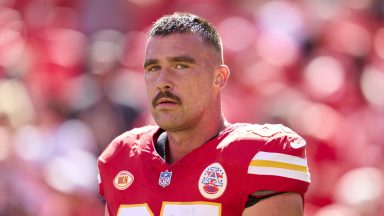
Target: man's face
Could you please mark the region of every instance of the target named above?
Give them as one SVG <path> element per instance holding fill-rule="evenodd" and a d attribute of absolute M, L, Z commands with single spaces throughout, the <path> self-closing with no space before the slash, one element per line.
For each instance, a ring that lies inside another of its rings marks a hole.
<path fill-rule="evenodd" d="M 148 42 L 146 51 L 144 67 L 145 71 L 145 79 L 147 90 L 148 99 L 150 104 L 152 114 L 155 120 L 160 127 L 168 131 L 176 131 L 185 129 L 195 126 L 204 119 L 207 120 L 208 110 L 213 109 L 212 105 L 212 101 L 217 95 L 217 89 L 215 89 L 213 84 L 214 70 L 217 63 L 214 60 L 210 46 L 204 43 L 200 37 L 189 34 L 172 34 L 167 36 L 159 36 L 151 37 Z"/>

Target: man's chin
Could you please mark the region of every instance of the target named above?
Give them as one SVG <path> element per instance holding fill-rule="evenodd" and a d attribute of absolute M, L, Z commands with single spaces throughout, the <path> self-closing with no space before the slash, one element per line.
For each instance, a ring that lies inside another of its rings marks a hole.
<path fill-rule="evenodd" d="M 179 122 L 172 120 L 174 121 L 165 121 L 155 120 L 155 121 L 160 128 L 168 132 L 174 132 L 182 130 L 183 126 L 182 124 L 179 124 Z"/>
<path fill-rule="evenodd" d="M 179 130 L 179 129 L 176 125 L 164 124 L 158 124 L 159 127 L 164 130 L 168 132 L 174 132 Z"/>

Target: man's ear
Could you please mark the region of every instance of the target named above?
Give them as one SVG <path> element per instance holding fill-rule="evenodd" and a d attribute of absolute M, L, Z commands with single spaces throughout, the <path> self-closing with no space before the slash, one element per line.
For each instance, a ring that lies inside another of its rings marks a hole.
<path fill-rule="evenodd" d="M 214 84 L 216 86 L 220 89 L 222 89 L 225 85 L 230 75 L 230 71 L 228 67 L 228 66 L 223 64 L 223 65 L 218 66 L 215 71 Z"/>

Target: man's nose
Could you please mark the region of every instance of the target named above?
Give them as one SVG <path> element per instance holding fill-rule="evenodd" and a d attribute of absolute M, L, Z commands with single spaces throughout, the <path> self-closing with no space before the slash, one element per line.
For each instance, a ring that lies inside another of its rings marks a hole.
<path fill-rule="evenodd" d="M 173 82 L 171 78 L 171 74 L 172 72 L 168 69 L 164 68 L 166 69 L 161 70 L 157 80 L 157 88 L 162 91 L 167 90 L 169 90 L 173 88 Z"/>

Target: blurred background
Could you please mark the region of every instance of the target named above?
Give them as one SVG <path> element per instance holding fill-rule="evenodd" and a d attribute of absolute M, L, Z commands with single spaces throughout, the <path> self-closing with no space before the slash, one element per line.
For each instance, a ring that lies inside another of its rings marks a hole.
<path fill-rule="evenodd" d="M 253 0 L 19 0 L 0 0 L 0 216 L 74 216 L 103 215 L 103 205 L 98 196 L 96 160 L 100 153 L 115 136 L 129 129 L 153 122 L 148 111 L 142 68 L 146 38 L 145 34 L 151 24 L 162 15 L 176 11 L 189 11 L 204 17 L 216 25 L 223 38 L 226 64 L 231 68 L 231 77 L 224 93 L 224 111 L 231 122 L 239 121 L 255 123 L 283 123 L 301 134 L 308 142 L 308 154 L 312 183 L 306 197 L 305 216 L 384 216 L 384 0 L 277 0 L 273 1 Z"/>

